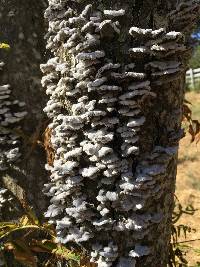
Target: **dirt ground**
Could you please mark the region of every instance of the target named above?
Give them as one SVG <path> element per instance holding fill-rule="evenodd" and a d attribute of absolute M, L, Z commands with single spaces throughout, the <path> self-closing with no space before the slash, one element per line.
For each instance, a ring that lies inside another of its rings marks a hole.
<path fill-rule="evenodd" d="M 185 207 L 188 205 L 192 205 L 196 211 L 195 211 L 194 215 L 183 214 L 177 223 L 177 225 L 183 224 L 188 226 L 196 230 L 196 232 L 193 231 L 187 235 L 186 240 L 182 234 L 179 240 L 182 241 L 197 240 L 180 244 L 184 245 L 187 253 L 186 257 L 188 261 L 188 267 L 200 267 L 200 152 L 200 141 L 197 145 L 196 142 L 190 143 L 190 136 L 186 135 L 181 141 L 180 145 L 179 156 L 177 179 L 176 194 L 182 206 Z M 186 94 L 186 99 L 192 103 L 193 118 L 200 120 L 200 93 L 190 92 Z"/>

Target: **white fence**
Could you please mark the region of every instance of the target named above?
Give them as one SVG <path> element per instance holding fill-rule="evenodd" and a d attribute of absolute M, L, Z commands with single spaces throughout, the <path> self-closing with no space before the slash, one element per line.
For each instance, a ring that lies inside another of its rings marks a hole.
<path fill-rule="evenodd" d="M 196 69 L 189 69 L 186 73 L 186 82 L 190 87 L 195 88 L 196 85 L 199 84 L 200 84 L 200 68 Z"/>

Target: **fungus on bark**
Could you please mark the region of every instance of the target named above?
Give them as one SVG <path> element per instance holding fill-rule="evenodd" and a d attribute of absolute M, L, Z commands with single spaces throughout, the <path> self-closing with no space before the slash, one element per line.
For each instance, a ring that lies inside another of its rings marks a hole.
<path fill-rule="evenodd" d="M 20 127 L 20 123 L 26 115 L 28 113 L 24 109 L 25 103 L 17 100 L 13 100 L 12 95 L 11 97 L 12 91 L 10 85 L 0 85 L 0 171 L 2 172 L 8 170 L 9 166 L 19 160 L 21 155 L 20 150 L 20 137 L 19 133 Z M 6 194 L 8 190 L 4 188 L 0 187 L 0 213 L 1 215 L 1 210 L 12 198 L 7 194 Z M 5 62 L 0 62 L 0 71 L 2 71 Z"/>
<path fill-rule="evenodd" d="M 161 28 L 156 30 L 131 27 L 129 33 L 134 47 L 129 47 L 129 55 L 127 63 L 123 65 L 108 57 L 101 45 L 102 39 L 109 35 L 113 37 L 120 32 L 120 23 L 115 20 L 124 15 L 126 10 L 106 10 L 102 12 L 91 5 L 87 5 L 82 12 L 74 7 L 66 0 L 49 0 L 49 5 L 44 16 L 49 20 L 49 30 L 47 36 L 47 48 L 51 50 L 54 57 L 40 67 L 44 75 L 42 82 L 50 98 L 45 110 L 52 121 L 49 126 L 52 131 L 51 142 L 53 146 L 55 157 L 53 164 L 45 166 L 51 172 L 50 183 L 46 185 L 46 193 L 52 200 L 46 215 L 56 225 L 58 242 L 73 242 L 81 245 L 91 251 L 91 260 L 97 263 L 99 267 L 108 267 L 112 266 L 125 267 L 134 266 L 139 258 L 148 256 L 148 261 L 151 262 L 151 255 L 155 241 L 149 233 L 156 227 L 161 231 L 163 223 L 167 220 L 168 210 L 167 205 L 164 210 L 159 204 L 155 206 L 153 200 L 163 198 L 168 182 L 166 178 L 171 161 L 176 157 L 180 132 L 180 125 L 173 125 L 168 131 L 173 133 L 165 147 L 156 145 L 147 153 L 142 153 L 140 147 L 140 139 L 146 119 L 140 104 L 141 100 L 148 99 L 156 99 L 155 87 L 164 85 L 172 80 L 177 80 L 180 74 L 184 69 L 182 65 L 182 55 L 188 50 L 185 45 L 184 34 L 171 28 L 167 29 Z M 179 5 L 175 12 L 180 20 L 182 15 L 181 9 L 186 5 L 190 6 L 193 1 L 187 1 L 183 7 Z M 172 11 L 170 18 L 174 16 Z"/>
<path fill-rule="evenodd" d="M 0 171 L 6 170 L 9 166 L 11 164 L 18 160 L 21 154 L 19 149 L 20 143 L 20 137 L 18 131 L 20 128 L 20 123 L 23 119 L 27 113 L 24 110 L 25 103 L 17 100 L 13 100 L 11 96 L 12 91 L 9 85 L 1 85 L 0 88 Z M 0 70 L 2 70 L 4 63 L 0 61 Z"/>

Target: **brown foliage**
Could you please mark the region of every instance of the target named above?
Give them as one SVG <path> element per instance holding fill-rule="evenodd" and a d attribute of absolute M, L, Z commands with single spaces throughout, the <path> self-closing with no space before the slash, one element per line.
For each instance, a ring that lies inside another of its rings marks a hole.
<path fill-rule="evenodd" d="M 196 143 L 198 143 L 200 140 L 200 122 L 197 120 L 192 119 L 192 112 L 189 106 L 192 103 L 188 102 L 190 101 L 184 100 L 183 109 L 183 121 L 186 121 L 188 125 L 188 131 L 191 136 L 191 142 L 194 142 L 196 139 Z"/>

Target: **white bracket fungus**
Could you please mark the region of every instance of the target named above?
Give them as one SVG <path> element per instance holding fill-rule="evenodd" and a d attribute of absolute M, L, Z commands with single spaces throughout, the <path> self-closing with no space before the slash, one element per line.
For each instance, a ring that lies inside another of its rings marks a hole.
<path fill-rule="evenodd" d="M 22 110 L 25 104 L 24 102 L 20 102 L 17 100 L 12 100 L 11 95 L 12 91 L 9 85 L 1 85 L 0 88 L 0 171 L 5 171 L 9 166 L 11 164 L 18 160 L 21 155 L 19 149 L 20 141 L 20 137 L 17 130 L 19 130 L 20 126 L 19 124 L 26 115 L 28 113 Z M 5 64 L 0 61 L 0 71 Z"/>

